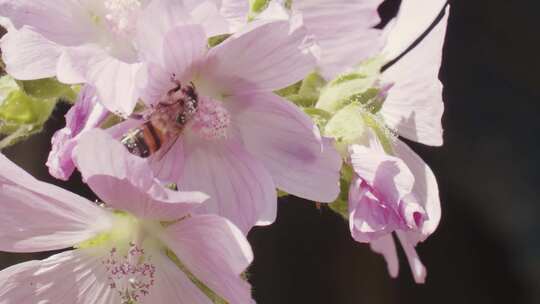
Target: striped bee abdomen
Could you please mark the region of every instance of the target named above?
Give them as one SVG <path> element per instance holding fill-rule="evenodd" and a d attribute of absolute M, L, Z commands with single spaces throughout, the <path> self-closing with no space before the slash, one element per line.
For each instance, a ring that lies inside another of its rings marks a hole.
<path fill-rule="evenodd" d="M 129 131 L 122 137 L 121 142 L 128 150 L 132 154 L 145 158 L 151 155 L 161 148 L 162 142 L 160 135 L 154 127 L 150 122 L 146 122 L 138 128 Z"/>

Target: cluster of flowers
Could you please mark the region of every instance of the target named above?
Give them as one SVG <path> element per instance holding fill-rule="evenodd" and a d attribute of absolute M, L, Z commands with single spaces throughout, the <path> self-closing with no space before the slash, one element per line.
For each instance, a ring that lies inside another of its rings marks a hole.
<path fill-rule="evenodd" d="M 101 201 L 96 203 L 34 178 L 0 154 L 0 251 L 33 252 L 73 248 L 45 259 L 15 265 L 0 272 L 0 303 L 253 303 L 250 287 L 243 274 L 254 257 L 245 236 L 253 226 L 272 224 L 276 217 L 278 196 L 286 193 L 327 205 L 348 219 L 354 240 L 368 244 L 386 259 L 391 276 L 398 276 L 398 262 L 393 232 L 405 251 L 416 282 L 424 282 L 426 272 L 414 248 L 436 230 L 441 215 L 437 183 L 431 170 L 398 136 L 432 146 L 442 145 L 442 86 L 438 79 L 447 18 L 446 0 L 403 0 L 397 17 L 382 28 L 377 9 L 383 0 L 0 0 L 0 15 L 7 32 L 0 43 L 7 76 L 1 79 L 0 131 L 8 136 L 1 142 L 8 145 L 21 135 L 17 123 L 37 129 L 47 119 L 57 99 L 71 100 L 74 104 L 66 116 L 66 126 L 54 135 L 47 165 L 52 175 L 66 181 L 76 168 Z M 38 117 L 29 123 L 21 112 L 24 104 Z"/>

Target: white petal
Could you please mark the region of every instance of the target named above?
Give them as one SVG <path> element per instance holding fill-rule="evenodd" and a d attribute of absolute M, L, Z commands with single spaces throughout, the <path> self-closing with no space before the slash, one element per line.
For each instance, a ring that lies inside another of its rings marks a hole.
<path fill-rule="evenodd" d="M 75 194 L 52 185 L 38 181 L 22 169 L 18 167 L 4 156 L 0 154 L 0 205 L 2 209 L 0 213 L 0 251 L 24 252 L 45 251 L 66 248 L 91 238 L 102 231 L 110 228 L 112 219 L 110 214 L 91 202 Z"/>
<path fill-rule="evenodd" d="M 375 252 L 381 254 L 384 258 L 387 264 L 388 271 L 391 277 L 396 278 L 399 272 L 399 262 L 396 249 L 395 242 L 391 233 L 387 235 L 376 240 L 370 242 L 370 248 Z"/>
<path fill-rule="evenodd" d="M 441 119 L 444 109 L 442 98 L 442 85 L 438 79 L 438 75 L 441 64 L 442 49 L 445 35 L 448 13 L 424 40 L 382 74 L 381 79 L 383 83 L 395 84 L 389 91 L 381 112 L 387 125 L 396 130 L 401 136 L 424 144 L 437 146 L 443 144 Z"/>

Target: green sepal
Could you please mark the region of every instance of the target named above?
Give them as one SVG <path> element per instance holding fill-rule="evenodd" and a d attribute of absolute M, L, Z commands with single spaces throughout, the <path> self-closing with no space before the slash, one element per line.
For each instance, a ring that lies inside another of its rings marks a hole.
<path fill-rule="evenodd" d="M 65 100 L 70 102 L 74 102 L 77 96 L 77 91 L 69 85 L 61 83 L 55 78 L 44 78 L 46 79 L 30 80 L 25 81 L 17 80 L 17 83 L 22 90 L 29 96 L 39 99 L 46 99 L 61 98 Z"/>
<path fill-rule="evenodd" d="M 233 35 L 229 34 L 220 34 L 222 35 L 213 36 L 209 38 L 208 39 L 208 47 L 211 48 L 217 46 L 223 42 L 227 39 Z"/>
<path fill-rule="evenodd" d="M 348 146 L 352 144 L 364 144 L 368 143 L 369 137 L 368 139 L 367 125 L 364 123 L 362 113 L 365 111 L 361 105 L 351 104 L 340 110 L 332 116 L 323 129 L 323 135 L 334 138 L 335 140 L 335 146 L 338 152 L 345 158 L 348 156 Z"/>
<path fill-rule="evenodd" d="M 340 193 L 338 197 L 335 201 L 328 205 L 331 210 L 342 216 L 345 220 L 349 220 L 348 199 L 348 194 L 351 182 L 354 175 L 352 168 L 348 164 L 344 164 L 341 170 L 340 185 Z"/>
<path fill-rule="evenodd" d="M 248 16 L 248 21 L 252 21 L 253 20 L 261 13 L 267 8 L 271 0 L 249 0 L 249 4 L 250 10 Z"/>
<path fill-rule="evenodd" d="M 57 98 L 44 99 L 40 99 L 29 96 L 19 88 L 15 80 L 9 76 L 3 76 L 0 80 L 0 94 L 3 98 L 0 102 L 0 134 L 4 135 L 0 142 L 0 149 L 13 145 L 21 140 L 41 131 L 43 126 L 52 113 L 57 102 Z"/>
<path fill-rule="evenodd" d="M 321 93 L 321 89 L 326 85 L 326 81 L 317 73 L 311 73 L 303 80 L 283 89 L 276 91 L 276 95 L 277 94 L 287 99 L 292 102 L 301 107 L 313 107 L 317 102 Z"/>
<path fill-rule="evenodd" d="M 278 189 L 277 190 L 277 194 L 278 198 L 284 197 L 289 195 L 290 194 L 282 190 Z"/>

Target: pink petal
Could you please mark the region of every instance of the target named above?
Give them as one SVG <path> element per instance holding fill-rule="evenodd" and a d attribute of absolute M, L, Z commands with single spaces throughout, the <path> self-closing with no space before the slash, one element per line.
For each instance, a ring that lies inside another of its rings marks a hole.
<path fill-rule="evenodd" d="M 396 248 L 394 240 L 391 233 L 387 235 L 376 240 L 370 241 L 370 247 L 373 251 L 382 255 L 386 261 L 389 273 L 391 277 L 395 278 L 398 276 L 399 268 L 399 262 Z"/>
<path fill-rule="evenodd" d="M 229 28 L 229 24 L 224 15 L 221 14 L 216 4 L 211 1 L 200 1 L 191 12 L 191 15 L 195 24 L 199 24 L 203 27 L 205 32 L 208 37 L 224 34 L 230 33 Z"/>
<path fill-rule="evenodd" d="M 416 241 L 423 241 L 436 230 L 441 218 L 441 208 L 437 181 L 432 171 L 426 163 L 412 150 L 404 143 L 400 141 L 397 141 L 394 147 L 396 155 L 401 158 L 410 169 L 415 177 L 415 183 L 412 192 L 427 214 L 427 217 L 424 221 L 420 232 L 416 234 Z"/>
<path fill-rule="evenodd" d="M 226 219 L 212 215 L 204 215 L 188 218 L 167 228 L 165 243 L 169 246 L 193 274 L 210 288 L 230 303 L 252 303 L 250 285 L 239 276 L 253 260 L 253 255 L 249 244 L 242 232 Z"/>
<path fill-rule="evenodd" d="M 202 74 L 217 86 L 221 86 L 226 93 L 232 94 L 237 93 L 242 94 L 277 90 L 303 79 L 315 66 L 315 57 L 308 51 L 309 45 L 305 42 L 306 30 L 297 22 L 291 23 L 287 21 L 254 21 L 218 46 L 210 50 L 209 59 Z"/>
<path fill-rule="evenodd" d="M 181 304 L 212 304 L 212 302 L 198 287 L 194 285 L 188 277 L 179 269 L 177 265 L 172 262 L 170 258 L 160 252 L 151 252 L 151 262 L 156 268 L 155 280 L 154 285 L 149 289 L 149 293 L 137 303 L 144 304 L 170 303 Z"/>
<path fill-rule="evenodd" d="M 443 145 L 441 119 L 444 109 L 442 98 L 442 85 L 438 79 L 438 73 L 440 68 L 442 52 L 447 22 L 448 13 L 444 18 L 422 42 L 382 74 L 382 82 L 395 84 L 389 91 L 381 112 L 387 125 L 394 129 L 403 137 L 429 145 Z"/>
<path fill-rule="evenodd" d="M 247 151 L 261 161 L 272 176 L 277 187 L 293 195 L 320 202 L 330 202 L 336 199 L 339 192 L 339 180 L 341 164 L 341 157 L 334 148 L 330 139 L 321 140 L 320 135 L 317 128 L 308 116 L 291 103 L 272 93 L 260 93 L 232 97 L 225 102 L 232 114 L 233 121 L 240 133 Z"/>
<path fill-rule="evenodd" d="M 331 79 L 349 67 L 359 63 L 380 52 L 385 42 L 382 38 L 382 31 L 374 28 L 380 21 L 377 9 L 384 0 L 362 0 L 358 1 L 342 0 L 296 0 L 292 2 L 293 10 L 301 12 L 307 31 L 315 36 L 322 52 L 319 64 L 322 74 L 326 79 Z"/>
<path fill-rule="evenodd" d="M 140 88 L 140 97 L 147 107 L 150 107 L 156 105 L 166 92 L 172 89 L 176 86 L 171 80 L 172 74 L 164 70 L 164 69 L 161 65 L 154 63 L 146 63 L 137 77 L 137 87 Z"/>
<path fill-rule="evenodd" d="M 398 231 L 397 235 L 404 250 L 410 267 L 415 281 L 417 283 L 425 283 L 425 279 L 427 274 L 427 270 L 419 258 L 417 253 L 415 249 L 415 241 L 411 242 L 408 238 L 406 233 Z"/>
<path fill-rule="evenodd" d="M 19 30 L 12 29 L 1 39 L 2 58 L 6 66 L 6 71 L 12 76 L 17 79 L 26 80 L 38 79 L 51 77 L 56 74 L 56 65 L 61 53 L 61 47 L 58 45 L 46 39 L 41 35 L 27 27 L 24 27 Z"/>
<path fill-rule="evenodd" d="M 107 275 L 101 263 L 102 254 L 87 250 L 73 250 L 54 255 L 43 261 L 31 261 L 15 265 L 0 272 L 0 298 L 3 304 L 46 303 L 69 304 L 77 303 L 82 304 L 102 304 L 119 303 L 119 295 L 108 286 Z"/>
<path fill-rule="evenodd" d="M 108 212 L 89 201 L 77 195 L 52 185 L 38 181 L 29 174 L 2 155 L 0 155 L 0 204 L 2 208 L 0 215 L 0 250 L 15 252 L 28 252 L 54 250 L 69 247 L 93 237 L 102 231 L 110 228 L 111 218 Z"/>
<path fill-rule="evenodd" d="M 213 142 L 196 141 L 184 142 L 185 160 L 183 175 L 178 182 L 179 189 L 190 191 L 203 191 L 209 195 L 210 199 L 205 202 L 204 209 L 208 212 L 218 214 L 229 219 L 243 231 L 247 233 L 253 225 L 268 225 L 275 221 L 277 210 L 277 199 L 276 188 L 271 176 L 260 162 L 244 150 L 239 143 L 228 140 Z"/>
<path fill-rule="evenodd" d="M 249 11 L 249 2 L 242 0 L 222 0 L 220 11 L 222 16 L 223 16 L 229 21 L 230 27 L 229 31 L 233 33 L 237 31 L 243 27 L 247 22 L 247 18 Z"/>
<path fill-rule="evenodd" d="M 97 97 L 93 88 L 85 85 L 81 91 L 75 104 L 66 115 L 66 127 L 56 132 L 52 139 L 52 149 L 50 153 L 46 164 L 51 175 L 59 179 L 65 180 L 69 179 L 75 168 L 72 158 L 72 151 L 76 144 L 77 140 L 81 133 L 99 126 L 107 116 L 108 112 L 102 105 L 97 102 Z"/>
<path fill-rule="evenodd" d="M 383 51 L 384 56 L 390 60 L 397 57 L 411 45 L 417 39 L 421 36 L 435 20 L 447 2 L 446 0 L 403 0 L 395 23 L 390 30 L 386 45 Z"/>
<path fill-rule="evenodd" d="M 86 8 L 81 5 L 79 1 L 63 0 L 5 0 L 0 3 L 0 15 L 8 17 L 17 29 L 26 25 L 30 26 L 33 30 L 42 35 L 47 39 L 56 43 L 68 46 L 77 45 L 91 41 L 95 38 L 95 26 Z"/>
<path fill-rule="evenodd" d="M 165 220 L 179 219 L 208 197 L 201 192 L 183 192 L 170 190 L 162 186 L 154 177 L 147 161 L 131 154 L 117 141 L 104 131 L 96 129 L 85 133 L 79 140 L 78 144 L 74 151 L 74 159 L 84 179 L 98 196 L 107 204 L 117 209 L 124 210 L 142 218 Z"/>
<path fill-rule="evenodd" d="M 112 57 L 103 50 L 92 47 L 79 47 L 73 48 L 65 49 L 59 62 L 58 69 L 58 79 L 63 82 L 70 83 L 82 81 L 92 85 L 96 88 L 100 102 L 110 111 L 123 116 L 127 116 L 132 113 L 140 94 L 137 85 L 139 74 L 142 68 L 142 64 L 138 63 L 128 63 Z"/>
<path fill-rule="evenodd" d="M 192 22 L 188 11 L 182 1 L 172 0 L 154 0 L 144 9 L 137 22 L 137 34 L 136 39 L 139 51 L 139 56 L 144 60 L 148 62 L 161 63 L 163 51 L 163 42 L 168 31 L 169 31 L 177 25 L 187 24 Z"/>
<path fill-rule="evenodd" d="M 356 145 L 352 145 L 350 149 L 351 154 L 350 156 L 351 164 L 356 174 L 383 196 L 384 196 L 385 202 L 397 205 L 402 199 L 412 191 L 415 182 L 415 178 L 405 163 L 401 159 L 387 154 L 383 151 L 379 152 L 373 149 L 364 146 Z"/>
<path fill-rule="evenodd" d="M 175 75 L 177 80 L 183 82 L 191 80 L 195 68 L 202 62 L 205 57 L 207 48 L 207 39 L 203 29 L 200 25 L 186 25 L 176 27 L 166 34 L 163 47 L 163 59 L 164 57 L 163 68 L 172 75 Z"/>

